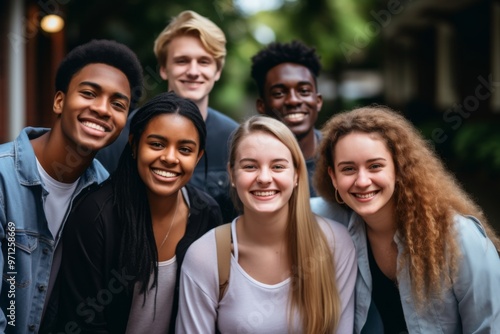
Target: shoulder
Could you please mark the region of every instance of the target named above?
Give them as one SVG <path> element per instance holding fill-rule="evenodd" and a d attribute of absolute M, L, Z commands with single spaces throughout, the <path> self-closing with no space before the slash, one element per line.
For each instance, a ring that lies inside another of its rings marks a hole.
<path fill-rule="evenodd" d="M 493 244 L 486 234 L 486 233 L 480 221 L 476 218 L 472 216 L 468 216 L 456 215 L 454 218 L 455 226 L 460 245 L 460 246 L 467 257 L 478 258 L 484 258 L 485 253 L 493 251 L 493 253 L 497 253 Z"/>
<path fill-rule="evenodd" d="M 349 233 L 346 227 L 338 222 L 324 217 L 316 216 L 317 221 L 327 240 L 329 244 L 333 247 L 335 251 L 349 251 L 354 250 L 354 245 L 351 238 Z"/>
<path fill-rule="evenodd" d="M 338 204 L 339 203 L 331 203 L 325 200 L 321 197 L 312 197 L 310 200 L 311 209 L 316 215 L 324 217 L 330 219 L 328 220 L 333 220 L 347 227 L 348 225 L 351 214 L 351 212 Z"/>
<path fill-rule="evenodd" d="M 206 208 L 209 209 L 218 207 L 218 205 L 214 198 L 207 193 L 192 185 L 188 183 L 185 186 L 188 192 L 189 198 L 191 205 L 194 205 L 204 203 Z"/>
<path fill-rule="evenodd" d="M 114 191 L 111 180 L 108 179 L 84 195 L 78 198 L 74 205 L 70 218 L 67 220 L 78 220 L 83 219 L 83 221 L 92 221 L 96 220 L 98 216 L 112 211 L 113 209 Z"/>
<path fill-rule="evenodd" d="M 214 229 L 211 229 L 191 244 L 187 251 L 183 262 L 182 269 L 185 272 L 190 276 L 203 275 L 209 275 L 209 273 L 217 271 L 217 260 Z"/>
<path fill-rule="evenodd" d="M 86 173 L 90 178 L 95 177 L 95 182 L 100 183 L 104 181 L 109 178 L 109 174 L 108 170 L 104 167 L 100 161 L 94 158 L 91 165 L 89 167 L 86 171 Z"/>
<path fill-rule="evenodd" d="M 222 113 L 211 108 L 208 108 L 207 125 L 209 124 L 215 126 L 232 131 L 238 127 L 238 123 L 228 116 Z"/>

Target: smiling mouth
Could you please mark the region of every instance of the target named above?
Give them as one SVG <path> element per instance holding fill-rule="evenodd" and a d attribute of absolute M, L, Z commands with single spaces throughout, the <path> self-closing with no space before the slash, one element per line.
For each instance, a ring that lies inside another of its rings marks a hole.
<path fill-rule="evenodd" d="M 302 112 L 299 112 L 295 113 L 291 113 L 283 116 L 283 119 L 290 121 L 303 121 L 305 118 L 307 114 L 307 113 Z"/>
<path fill-rule="evenodd" d="M 256 196 L 263 197 L 267 197 L 272 196 L 278 193 L 277 191 L 253 191 L 255 192 L 251 192 Z"/>
<path fill-rule="evenodd" d="M 168 178 L 175 177 L 179 175 L 177 173 L 169 172 L 162 170 L 156 169 L 152 169 L 152 172 L 160 176 Z"/>
<path fill-rule="evenodd" d="M 98 124 L 88 121 L 83 121 L 82 124 L 87 127 L 92 129 L 104 132 L 106 132 L 106 129 L 102 126 Z"/>
<path fill-rule="evenodd" d="M 375 191 L 372 192 L 364 194 L 359 194 L 357 193 L 353 194 L 356 198 L 367 199 L 371 198 L 375 196 L 377 192 Z"/>

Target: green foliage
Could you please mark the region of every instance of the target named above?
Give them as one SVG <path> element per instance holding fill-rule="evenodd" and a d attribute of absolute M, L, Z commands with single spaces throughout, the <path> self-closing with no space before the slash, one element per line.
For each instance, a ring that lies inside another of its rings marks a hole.
<path fill-rule="evenodd" d="M 228 53 L 225 67 L 221 78 L 214 88 L 210 101 L 211 106 L 237 119 L 249 110 L 243 111 L 241 107 L 244 100 L 256 95 L 254 85 L 250 78 L 250 57 L 264 47 L 253 37 L 253 32 L 260 26 L 264 25 L 272 29 L 278 41 L 287 41 L 298 39 L 316 48 L 321 57 L 325 73 L 339 67 L 338 63 L 346 63 L 347 59 L 342 49 L 341 45 L 351 45 L 355 47 L 356 56 L 368 50 L 355 43 L 358 34 L 366 23 L 365 15 L 376 0 L 320 0 L 316 1 L 296 0 L 285 0 L 280 8 L 274 11 L 260 12 L 252 16 L 239 12 L 235 6 L 233 0 L 215 0 L 211 1 L 191 0 L 180 0 L 162 1 L 150 0 L 140 1 L 136 0 L 122 1 L 112 0 L 103 2 L 93 1 L 69 1 L 67 7 L 67 36 L 69 49 L 94 38 L 103 38 L 114 39 L 130 46 L 138 55 L 143 65 L 148 82 L 145 100 L 165 90 L 166 85 L 158 75 L 158 66 L 152 50 L 155 38 L 169 22 L 170 18 L 187 9 L 191 9 L 211 19 L 225 31 L 228 40 L 227 47 Z"/>
<path fill-rule="evenodd" d="M 464 124 L 457 133 L 454 139 L 453 148 L 454 154 L 463 165 L 475 168 L 485 169 L 489 172 L 500 172 L 500 135 L 497 125 L 490 122 L 476 122 Z"/>

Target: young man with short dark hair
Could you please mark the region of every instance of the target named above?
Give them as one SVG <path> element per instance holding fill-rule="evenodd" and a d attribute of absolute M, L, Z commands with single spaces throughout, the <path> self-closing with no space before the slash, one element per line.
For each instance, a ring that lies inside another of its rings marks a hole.
<path fill-rule="evenodd" d="M 306 161 L 309 177 L 311 198 L 316 195 L 311 183 L 311 179 L 315 165 L 315 151 L 321 138 L 320 132 L 314 126 L 323 103 L 322 96 L 318 93 L 317 78 L 321 69 L 319 58 L 314 49 L 298 41 L 293 41 L 289 43 L 272 43 L 252 57 L 252 64 L 251 75 L 257 85 L 259 96 L 256 102 L 257 111 L 261 114 L 265 114 L 281 121 L 287 125 L 296 137 Z"/>
<path fill-rule="evenodd" d="M 142 86 L 142 68 L 135 54 L 125 45 L 112 41 L 94 40 L 72 50 L 61 62 L 56 75 L 56 92 L 53 103 L 53 110 L 57 117 L 51 129 L 26 127 L 14 141 L 0 146 L 0 238 L 2 249 L 0 260 L 3 270 L 0 300 L 0 332 L 11 333 L 39 333 L 42 318 L 52 291 L 62 255 L 62 246 L 59 242 L 66 218 L 80 195 L 86 194 L 91 187 L 104 181 L 109 175 L 102 165 L 94 159 L 97 151 L 113 142 L 124 128 L 130 108 L 139 99 Z"/>

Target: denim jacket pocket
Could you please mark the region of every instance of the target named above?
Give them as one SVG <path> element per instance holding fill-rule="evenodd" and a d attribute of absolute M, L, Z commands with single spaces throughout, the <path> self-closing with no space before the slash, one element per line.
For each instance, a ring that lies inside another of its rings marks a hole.
<path fill-rule="evenodd" d="M 16 231 L 15 242 L 15 254 L 13 258 L 15 263 L 13 267 L 4 266 L 3 280 L 5 283 L 7 279 L 15 278 L 15 287 L 22 288 L 29 286 L 33 279 L 33 274 L 32 270 L 33 266 L 33 261 L 37 261 L 33 257 L 35 251 L 38 247 L 38 238 L 35 236 L 29 235 L 23 232 Z M 4 254 L 4 263 L 7 260 L 5 252 Z"/>

